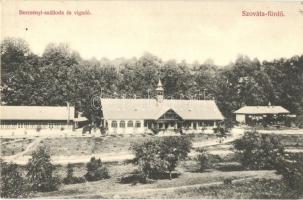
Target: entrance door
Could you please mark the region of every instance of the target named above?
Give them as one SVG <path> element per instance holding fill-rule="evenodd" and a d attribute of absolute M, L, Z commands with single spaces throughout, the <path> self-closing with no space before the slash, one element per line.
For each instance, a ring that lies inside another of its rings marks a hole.
<path fill-rule="evenodd" d="M 165 123 L 165 129 L 168 129 L 169 124 L 167 123 Z"/>

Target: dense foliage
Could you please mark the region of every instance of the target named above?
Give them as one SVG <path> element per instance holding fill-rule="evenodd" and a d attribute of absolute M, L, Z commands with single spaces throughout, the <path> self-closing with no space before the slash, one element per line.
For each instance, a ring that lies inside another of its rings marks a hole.
<path fill-rule="evenodd" d="M 240 160 L 243 166 L 249 169 L 273 169 L 280 160 L 284 159 L 285 154 L 283 145 L 281 144 L 279 139 L 275 136 L 271 135 L 260 134 L 256 132 L 246 132 L 244 136 L 240 139 L 236 140 L 234 144 L 235 149 L 239 152 Z"/>
<path fill-rule="evenodd" d="M 22 176 L 21 170 L 19 168 L 17 164 L 3 162 L 0 158 L 1 167 L 0 165 L 1 173 L 1 191 L 0 189 L 1 194 L 1 198 L 24 198 L 28 197 L 29 193 L 29 189 L 28 185 L 26 181 Z"/>
<path fill-rule="evenodd" d="M 282 175 L 284 183 L 291 189 L 289 193 L 288 199 L 289 198 L 297 198 L 298 196 L 303 197 L 303 155 L 301 154 L 296 154 L 292 155 L 288 156 L 290 157 L 286 157 L 278 162 L 275 167 L 278 173 Z"/>
<path fill-rule="evenodd" d="M 202 172 L 209 168 L 210 166 L 209 160 L 209 156 L 206 150 L 204 149 L 198 149 L 198 153 L 199 152 L 197 156 L 196 157 L 197 162 L 198 160 L 199 166 L 199 170 Z"/>
<path fill-rule="evenodd" d="M 66 184 L 72 184 L 83 183 L 87 180 L 83 177 L 76 177 L 74 176 L 74 172 L 73 165 L 69 163 L 67 166 L 67 176 L 63 179 L 63 183 Z"/>
<path fill-rule="evenodd" d="M 180 62 L 174 60 L 164 61 L 147 52 L 139 58 L 109 60 L 104 58 L 100 60 L 95 59 L 87 60 L 82 59 L 78 53 L 72 50 L 66 44 L 51 44 L 46 47 L 42 56 L 34 55 L 25 40 L 13 38 L 5 38 L 1 44 L 1 91 L 2 103 L 10 105 L 66 105 L 67 101 L 76 106 L 77 110 L 84 111 L 85 116 L 89 118 L 92 122 L 99 123 L 101 110 L 91 105 L 92 98 L 97 95 L 114 98 L 145 98 L 153 96 L 156 83 L 160 77 L 164 85 L 166 98 L 185 99 L 193 98 L 200 99 L 204 98 L 209 99 L 215 98 L 222 112 L 229 120 L 233 111 L 244 105 L 266 105 L 270 102 L 274 105 L 281 105 L 297 115 L 302 124 L 303 104 L 303 55 L 261 62 L 256 59 L 252 60 L 245 56 L 240 56 L 232 63 L 223 67 L 216 66 L 211 62 L 189 64 L 184 61 Z"/>
<path fill-rule="evenodd" d="M 176 168 L 178 161 L 185 159 L 190 151 L 192 145 L 190 139 L 187 137 L 182 137 L 173 136 L 167 137 L 156 138 L 145 141 L 141 143 L 132 144 L 131 149 L 135 155 L 133 162 L 138 165 L 141 172 L 146 178 L 152 178 L 156 176 L 160 173 L 167 172 L 169 173 L 169 178 L 172 179 L 172 171 Z"/>
<path fill-rule="evenodd" d="M 91 162 L 88 162 L 86 166 L 87 170 L 87 173 L 85 175 L 86 180 L 89 181 L 96 181 L 104 179 L 106 179 L 110 178 L 109 173 L 107 168 L 102 164 L 101 159 L 97 159 L 94 157 L 92 157 L 90 161 Z"/>
<path fill-rule="evenodd" d="M 58 177 L 54 175 L 55 167 L 51 162 L 50 155 L 48 149 L 44 146 L 39 146 L 37 150 L 32 153 L 32 157 L 29 161 L 26 167 L 28 171 L 27 174 L 28 180 L 31 185 L 31 189 L 34 191 L 38 191 L 45 192 L 57 190 L 59 185 L 60 185 L 60 181 Z"/>

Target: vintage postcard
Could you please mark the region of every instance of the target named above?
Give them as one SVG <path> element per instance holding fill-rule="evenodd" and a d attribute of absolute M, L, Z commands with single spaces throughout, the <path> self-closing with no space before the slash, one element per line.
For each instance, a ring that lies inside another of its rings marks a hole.
<path fill-rule="evenodd" d="M 27 0 L 1 0 L 1 43 L 0 128 L 1 198 L 114 199 L 303 199 L 303 3 L 299 1 L 177 1 L 123 1 L 55 0 L 49 1 Z"/>

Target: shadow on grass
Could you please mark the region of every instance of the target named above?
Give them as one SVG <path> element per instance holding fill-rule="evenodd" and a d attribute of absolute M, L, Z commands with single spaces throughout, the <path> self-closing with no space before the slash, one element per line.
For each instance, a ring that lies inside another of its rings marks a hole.
<path fill-rule="evenodd" d="M 185 172 L 195 173 L 199 173 L 217 171 L 222 171 L 226 172 L 231 171 L 241 171 L 246 170 L 240 163 L 236 162 L 216 162 L 218 163 L 213 163 L 205 169 L 201 169 L 198 163 L 191 163 L 191 165 L 182 166 Z"/>
<path fill-rule="evenodd" d="M 77 196 L 71 198 L 76 199 L 84 199 L 82 198 L 89 199 L 105 199 L 103 196 L 99 195 L 91 195 L 87 196 L 84 196 L 86 197 L 80 196 L 77 197 Z"/>
<path fill-rule="evenodd" d="M 151 174 L 149 178 L 145 178 L 142 174 L 136 171 L 133 171 L 135 172 L 129 174 L 123 175 L 124 176 L 118 178 L 118 182 L 122 184 L 130 184 L 135 185 L 139 183 L 144 184 L 150 184 L 158 180 L 170 179 L 170 177 L 169 173 L 163 172 L 159 173 L 155 173 Z M 172 172 L 171 177 L 173 179 L 178 178 L 181 174 L 178 172 Z"/>
<path fill-rule="evenodd" d="M 242 171 L 246 169 L 239 163 L 235 162 L 230 162 L 232 163 L 218 163 L 213 167 L 217 170 L 224 171 Z"/>

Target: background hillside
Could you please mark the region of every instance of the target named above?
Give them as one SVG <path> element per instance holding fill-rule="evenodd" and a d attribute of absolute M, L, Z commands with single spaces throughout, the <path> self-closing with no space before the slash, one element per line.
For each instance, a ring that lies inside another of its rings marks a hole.
<path fill-rule="evenodd" d="M 92 121 L 97 121 L 100 116 L 100 110 L 93 108 L 91 101 L 94 96 L 101 95 L 108 98 L 152 98 L 154 94 L 154 89 L 159 77 L 162 81 L 165 89 L 165 98 L 182 99 L 215 99 L 220 109 L 227 119 L 231 119 L 233 111 L 244 105 L 266 105 L 270 102 L 274 105 L 280 105 L 298 115 L 297 122 L 302 124 L 303 106 L 303 55 L 295 55 L 290 58 L 281 58 L 269 61 L 261 61 L 244 56 L 240 56 L 227 66 L 216 66 L 213 61 L 208 60 L 203 63 L 188 63 L 184 61 L 178 62 L 174 60 L 164 61 L 149 53 L 144 53 L 141 57 L 128 59 L 122 58 L 111 60 L 105 58 L 85 60 L 75 51 L 65 44 L 49 44 L 45 49 L 42 55 L 37 55 L 32 52 L 27 42 L 19 38 L 6 38 L 1 43 L 1 104 L 12 105 L 64 105 L 68 102 L 76 107 L 77 111 L 82 111 Z"/>

